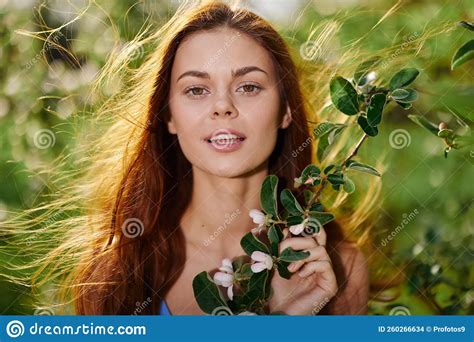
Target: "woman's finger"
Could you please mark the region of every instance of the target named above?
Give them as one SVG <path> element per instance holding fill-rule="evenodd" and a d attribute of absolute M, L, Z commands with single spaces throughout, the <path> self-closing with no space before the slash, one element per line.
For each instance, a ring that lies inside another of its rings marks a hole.
<path fill-rule="evenodd" d="M 315 239 L 300 237 L 295 237 L 293 238 L 289 238 L 282 241 L 279 246 L 279 251 L 280 253 L 284 250 L 289 247 L 291 247 L 295 250 L 300 250 L 313 248 L 313 247 L 317 246 L 317 243 Z"/>
<path fill-rule="evenodd" d="M 318 244 L 322 246 L 326 246 L 327 239 L 327 235 L 324 228 L 322 227 L 320 227 L 320 231 L 312 236 L 313 239 L 317 241 Z"/>
<path fill-rule="evenodd" d="M 314 273 L 328 273 L 330 276 L 335 278 L 335 275 L 330 260 L 319 260 L 317 261 L 313 261 L 309 263 L 306 263 L 302 270 L 297 274 L 301 277 L 305 278 L 313 274 Z"/>
<path fill-rule="evenodd" d="M 321 260 L 330 260 L 330 258 L 324 246 L 316 246 L 316 247 L 306 250 L 311 253 L 308 257 L 302 260 L 296 261 L 291 263 L 288 267 L 289 271 L 291 272 L 295 272 L 299 270 L 304 264 L 312 261 Z"/>

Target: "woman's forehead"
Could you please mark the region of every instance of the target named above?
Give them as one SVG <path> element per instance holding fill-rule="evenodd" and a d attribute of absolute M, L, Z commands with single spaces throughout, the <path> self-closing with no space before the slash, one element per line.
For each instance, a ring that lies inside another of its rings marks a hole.
<path fill-rule="evenodd" d="M 178 48 L 173 65 L 172 77 L 175 81 L 184 72 L 188 70 L 196 70 L 206 72 L 211 75 L 217 72 L 227 72 L 230 76 L 232 70 L 236 70 L 245 66 L 256 66 L 265 71 L 270 78 L 273 73 L 273 64 L 269 52 L 254 39 L 246 34 L 233 29 L 224 28 L 197 32 L 190 35 L 183 40 Z"/>

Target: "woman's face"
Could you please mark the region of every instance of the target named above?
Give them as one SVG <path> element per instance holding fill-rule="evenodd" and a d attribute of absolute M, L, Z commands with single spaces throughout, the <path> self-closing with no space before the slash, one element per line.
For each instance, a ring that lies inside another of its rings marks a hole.
<path fill-rule="evenodd" d="M 182 41 L 177 51 L 172 69 L 169 104 L 172 118 L 168 124 L 169 133 L 177 135 L 183 153 L 193 166 L 207 173 L 222 177 L 237 177 L 266 164 L 276 144 L 278 129 L 287 127 L 292 122 L 288 107 L 283 119 L 279 117 L 280 101 L 275 68 L 268 52 L 249 36 L 231 29 L 217 29 L 192 34 Z"/>

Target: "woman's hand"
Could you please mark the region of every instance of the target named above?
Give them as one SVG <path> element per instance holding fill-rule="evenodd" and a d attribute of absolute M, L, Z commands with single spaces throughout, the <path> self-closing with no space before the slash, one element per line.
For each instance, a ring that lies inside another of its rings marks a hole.
<path fill-rule="evenodd" d="M 288 268 L 291 273 L 298 273 L 292 275 L 290 279 L 283 279 L 276 271 L 271 283 L 274 292 L 269 302 L 269 306 L 270 312 L 281 312 L 290 315 L 308 315 L 315 314 L 323 308 L 337 292 L 337 284 L 335 275 L 330 258 L 325 248 L 326 240 L 326 234 L 323 227 L 320 231 L 311 238 L 307 237 L 293 237 L 283 240 L 280 245 L 280 252 L 291 246 L 295 250 L 302 250 L 309 251 L 310 255 L 305 259 L 291 263 Z M 289 233 L 287 227 L 283 232 L 285 236 Z"/>

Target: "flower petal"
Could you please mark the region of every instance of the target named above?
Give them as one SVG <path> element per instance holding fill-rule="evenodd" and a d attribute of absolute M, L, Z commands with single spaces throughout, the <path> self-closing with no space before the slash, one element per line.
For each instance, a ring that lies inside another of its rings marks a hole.
<path fill-rule="evenodd" d="M 233 275 L 228 274 L 223 272 L 216 272 L 214 275 L 214 280 L 216 283 L 217 284 L 226 287 L 230 286 L 233 282 Z"/>
<path fill-rule="evenodd" d="M 260 251 L 254 251 L 253 253 L 252 251 L 251 258 L 252 260 L 262 262 L 266 260 L 268 256 L 268 255 Z"/>
<path fill-rule="evenodd" d="M 229 286 L 227 290 L 227 294 L 230 300 L 233 300 L 233 286 Z"/>
<path fill-rule="evenodd" d="M 255 209 L 251 209 L 249 212 L 249 216 L 253 219 L 253 222 L 260 225 L 265 223 L 265 214 L 263 213 L 259 210 Z"/>
<path fill-rule="evenodd" d="M 304 229 L 304 223 L 300 223 L 302 224 L 294 225 L 290 226 L 289 229 L 290 232 L 295 235 L 299 235 Z"/>
<path fill-rule="evenodd" d="M 271 257 L 269 256 L 264 262 L 265 265 L 267 269 L 271 270 L 273 266 L 273 261 Z"/>
<path fill-rule="evenodd" d="M 221 271 L 225 273 L 232 274 L 233 274 L 233 269 L 226 266 L 222 266 L 218 269 Z"/>
<path fill-rule="evenodd" d="M 261 262 L 258 262 L 251 265 L 251 269 L 253 273 L 258 273 L 266 269 L 266 265 L 265 264 Z"/>
<path fill-rule="evenodd" d="M 232 271 L 233 269 L 232 261 L 228 258 L 224 258 L 222 261 L 222 266 L 225 267 L 229 267 Z"/>

